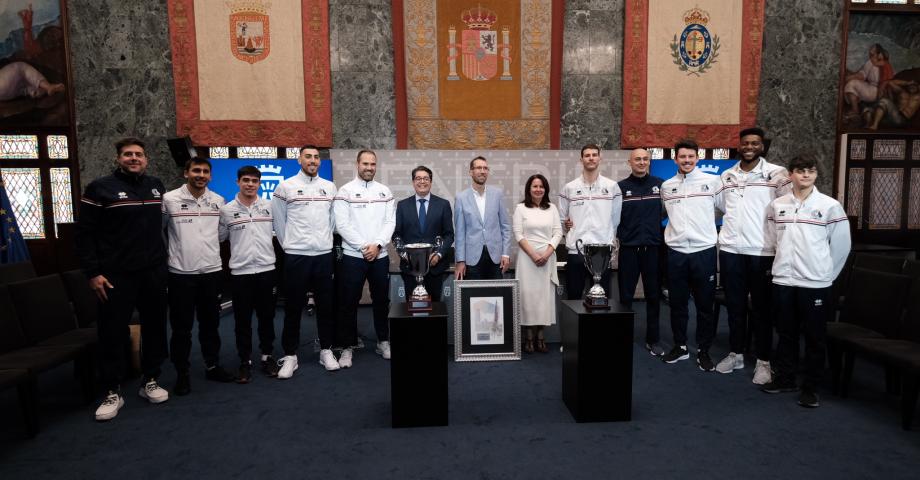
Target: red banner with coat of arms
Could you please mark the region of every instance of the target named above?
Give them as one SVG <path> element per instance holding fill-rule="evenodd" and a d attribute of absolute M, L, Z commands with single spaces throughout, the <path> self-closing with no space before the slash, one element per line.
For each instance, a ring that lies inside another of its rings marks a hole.
<path fill-rule="evenodd" d="M 676 8 L 674 0 L 626 0 L 625 17 L 622 148 L 670 146 L 682 138 L 692 138 L 705 148 L 736 146 L 738 131 L 756 123 L 760 79 L 764 10 L 764 0 L 700 0 L 680 4 L 683 8 Z"/>
<path fill-rule="evenodd" d="M 328 28 L 328 0 L 271 1 L 265 0 L 168 0 L 168 6 L 176 99 L 177 135 L 190 135 L 196 145 L 220 145 L 297 146 L 309 143 L 324 146 L 332 145 L 331 97 Z"/>

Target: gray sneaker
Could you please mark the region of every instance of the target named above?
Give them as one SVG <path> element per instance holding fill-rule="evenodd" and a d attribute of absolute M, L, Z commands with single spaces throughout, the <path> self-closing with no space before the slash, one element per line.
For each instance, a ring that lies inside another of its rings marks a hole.
<path fill-rule="evenodd" d="M 663 356 L 666 353 L 664 349 L 660 344 L 656 343 L 650 344 L 646 342 L 645 348 L 649 353 L 651 355 L 657 357 Z"/>
<path fill-rule="evenodd" d="M 731 352 L 718 363 L 715 369 L 720 373 L 726 374 L 731 373 L 733 370 L 744 369 L 744 361 L 743 354 L 739 354 Z"/>

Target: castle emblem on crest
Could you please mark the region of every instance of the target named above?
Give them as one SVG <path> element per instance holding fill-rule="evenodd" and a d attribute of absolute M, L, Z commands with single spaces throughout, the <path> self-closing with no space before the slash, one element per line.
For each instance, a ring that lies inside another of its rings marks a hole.
<path fill-rule="evenodd" d="M 694 8 L 683 13 L 683 20 L 686 26 L 679 36 L 675 34 L 673 40 L 670 45 L 673 62 L 680 70 L 685 72 L 689 75 L 700 75 L 704 73 L 716 62 L 720 45 L 719 37 L 712 34 L 707 28 L 710 18 L 709 13 L 698 8 Z"/>
<path fill-rule="evenodd" d="M 252 64 L 267 58 L 270 52 L 270 28 L 268 11 L 270 3 L 254 0 L 237 0 L 226 3 L 230 9 L 229 23 L 230 35 L 230 49 L 235 58 Z"/>
<path fill-rule="evenodd" d="M 286 179 L 281 173 L 283 168 L 279 165 L 270 165 L 262 164 L 257 167 L 261 174 L 260 183 L 260 198 L 271 201 L 273 192 L 280 183 Z M 302 190 L 296 193 L 302 194 Z"/>
<path fill-rule="evenodd" d="M 457 44 L 456 39 L 457 30 L 453 25 L 449 26 L 448 56 L 449 68 L 448 80 L 460 80 L 457 70 L 457 58 L 461 60 L 461 70 L 465 78 L 475 81 L 485 81 L 493 78 L 498 72 L 498 60 L 502 59 L 503 69 L 499 80 L 512 80 L 510 69 L 510 26 L 501 26 L 501 42 L 499 42 L 498 31 L 493 28 L 499 18 L 492 10 L 479 6 L 461 12 L 461 20 L 466 24 L 467 29 L 461 31 L 461 42 Z"/>

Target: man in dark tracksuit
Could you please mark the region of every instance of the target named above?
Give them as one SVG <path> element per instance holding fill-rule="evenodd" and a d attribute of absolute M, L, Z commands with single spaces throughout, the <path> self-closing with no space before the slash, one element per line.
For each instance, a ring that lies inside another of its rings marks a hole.
<path fill-rule="evenodd" d="M 126 138 L 116 143 L 117 167 L 112 174 L 96 179 L 88 185 L 81 200 L 80 215 L 76 234 L 77 254 L 90 285 L 100 301 L 98 323 L 99 351 L 102 382 L 109 393 L 96 411 L 96 419 L 102 421 L 114 418 L 125 402 L 119 391 L 121 377 L 126 368 L 126 343 L 129 337 L 129 322 L 135 309 L 139 312 L 142 334 L 142 364 L 144 383 L 138 394 L 152 403 L 160 403 L 168 400 L 168 392 L 157 384 L 161 365 L 167 355 L 166 330 L 166 285 L 167 281 L 166 252 L 161 224 L 160 208 L 165 187 L 158 178 L 144 175 L 148 162 L 143 141 L 133 138 Z"/>
<path fill-rule="evenodd" d="M 647 323 L 645 348 L 654 356 L 662 356 L 666 351 L 659 345 L 660 277 L 659 249 L 662 242 L 662 207 L 660 193 L 663 180 L 649 174 L 650 162 L 650 153 L 642 148 L 631 151 L 628 161 L 632 174 L 617 183 L 623 195 L 623 203 L 620 223 L 617 232 L 619 243 L 619 270 L 618 279 L 621 304 L 631 308 L 640 273 L 643 281 L 643 289 L 646 300 L 646 315 Z"/>

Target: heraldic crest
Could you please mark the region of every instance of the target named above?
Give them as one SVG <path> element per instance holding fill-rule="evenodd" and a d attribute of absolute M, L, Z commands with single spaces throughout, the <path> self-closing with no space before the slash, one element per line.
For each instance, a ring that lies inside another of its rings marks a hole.
<path fill-rule="evenodd" d="M 271 3 L 254 0 L 238 0 L 226 3 L 230 10 L 229 22 L 230 34 L 230 49 L 235 58 L 252 64 L 267 58 L 270 52 L 270 28 L 268 11 Z"/>
<path fill-rule="evenodd" d="M 706 72 L 716 61 L 720 47 L 719 36 L 711 34 L 707 27 L 711 16 L 706 12 L 696 7 L 683 13 L 683 20 L 686 26 L 679 36 L 675 34 L 670 46 L 673 62 L 681 71 L 685 71 L 689 75 L 700 75 Z"/>
<path fill-rule="evenodd" d="M 461 32 L 461 43 L 456 43 L 456 28 L 450 24 L 448 31 L 449 37 L 448 48 L 449 73 L 446 80 L 460 80 L 456 67 L 457 59 L 461 58 L 461 70 L 465 78 L 475 81 L 485 81 L 494 77 L 498 72 L 498 58 L 502 58 L 503 70 L 499 80 L 512 80 L 510 69 L 510 30 L 509 26 L 503 26 L 501 30 L 502 38 L 499 44 L 498 31 L 492 28 L 498 21 L 497 14 L 487 8 L 479 6 L 461 12 L 461 20 L 466 24 L 467 28 Z"/>

